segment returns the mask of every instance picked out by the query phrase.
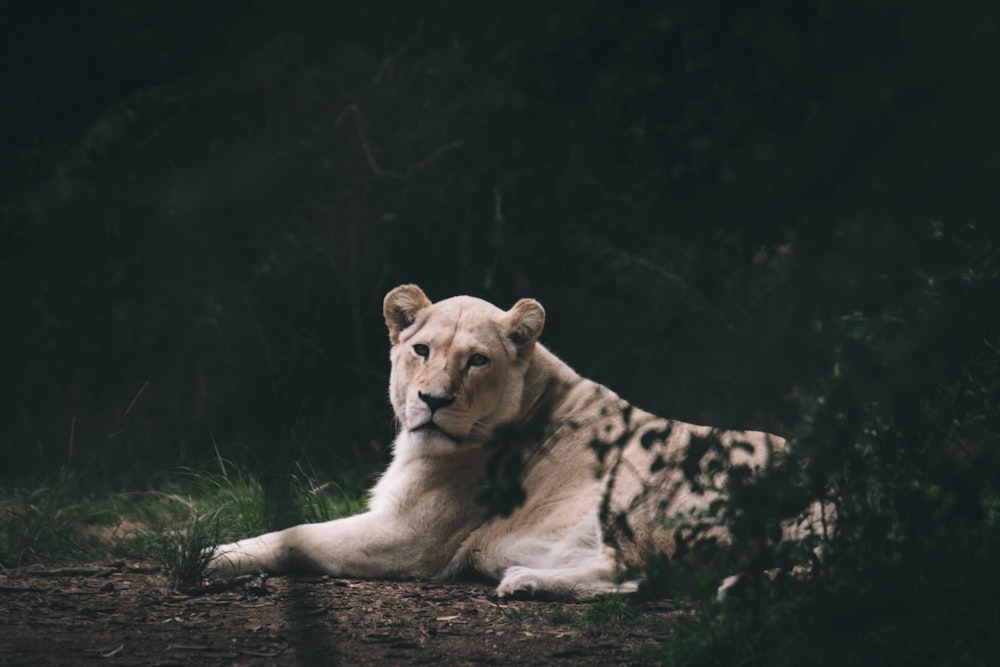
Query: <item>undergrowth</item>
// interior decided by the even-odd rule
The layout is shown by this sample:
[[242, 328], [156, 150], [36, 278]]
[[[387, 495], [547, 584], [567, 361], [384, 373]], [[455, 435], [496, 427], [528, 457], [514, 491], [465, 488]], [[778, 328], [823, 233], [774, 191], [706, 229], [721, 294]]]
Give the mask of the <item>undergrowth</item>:
[[795, 666], [888, 665], [983, 666], [993, 664], [1000, 648], [1000, 618], [995, 595], [1000, 588], [1000, 575], [995, 565], [995, 555], [1000, 543], [995, 535], [981, 535], [974, 545], [960, 540], [914, 559], [903, 559], [896, 570], [879, 563], [840, 563], [831, 575], [781, 586], [760, 583], [723, 602], [702, 602], [695, 614], [676, 618], [671, 629], [671, 639], [651, 653], [668, 665], [740, 665]]
[[[217, 453], [213, 470], [185, 468], [159, 476], [154, 490], [97, 492], [98, 480], [88, 482], [65, 470], [55, 480], [26, 488], [0, 489], [0, 568], [115, 558], [146, 559], [160, 563], [175, 584], [191, 584], [200, 578], [207, 561], [210, 546], [264, 532], [275, 527], [269, 513], [265, 490], [258, 477]], [[359, 512], [365, 507], [364, 491], [370, 475], [362, 469], [347, 469], [328, 479], [308, 461], [297, 462], [290, 485], [297, 522], [324, 521]]]
[[147, 557], [161, 564], [174, 585], [188, 585], [197, 583], [202, 577], [211, 556], [211, 548], [222, 541], [222, 532], [219, 521], [220, 511], [204, 514], [198, 512], [194, 507], [190, 507], [190, 514], [186, 522], [176, 522], [175, 525], [141, 531], [137, 538], [140, 549]]
[[86, 496], [75, 479], [63, 474], [55, 484], [42, 484], [29, 488], [0, 489], [0, 566], [11, 567], [34, 562], [51, 562], [75, 559], [90, 559], [99, 553], [99, 541], [80, 528], [105, 516], [104, 508]]
[[[735, 540], [752, 556], [742, 563], [743, 585], [721, 603], [703, 601], [699, 614], [678, 621], [672, 639], [661, 648], [663, 662], [679, 665], [988, 665], [1000, 654], [1000, 573], [996, 555], [1000, 549], [1000, 350], [996, 294], [1000, 279], [1000, 249], [990, 236], [970, 225], [948, 228], [938, 222], [923, 241], [933, 253], [892, 278], [892, 287], [867, 311], [856, 309], [818, 322], [816, 329], [825, 333], [831, 375], [816, 384], [792, 440], [793, 452], [806, 463], [802, 477], [776, 478], [730, 491], [736, 507], [723, 515]], [[818, 560], [811, 552], [768, 543], [767, 528], [783, 516], [778, 502], [764, 502], [803, 494], [829, 501], [837, 518]], [[760, 573], [776, 566], [788, 570], [799, 564], [812, 576], [768, 578]], [[874, 276], [860, 284], [888, 283], [890, 278]]]

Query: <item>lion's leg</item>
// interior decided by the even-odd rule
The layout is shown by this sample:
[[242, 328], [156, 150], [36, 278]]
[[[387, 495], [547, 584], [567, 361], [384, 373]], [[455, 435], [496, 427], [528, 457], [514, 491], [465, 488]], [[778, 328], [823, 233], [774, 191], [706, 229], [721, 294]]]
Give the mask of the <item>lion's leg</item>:
[[598, 595], [622, 593], [632, 593], [638, 590], [638, 581], [615, 582], [617, 571], [613, 563], [607, 563], [595, 558], [593, 563], [561, 568], [544, 568], [538, 569], [521, 566], [514, 566], [507, 569], [497, 588], [497, 593], [501, 596], [507, 596], [520, 592], [528, 593], [533, 595], [544, 594], [577, 599], [589, 599]]
[[433, 566], [420, 560], [419, 539], [415, 539], [396, 521], [370, 512], [324, 523], [302, 525], [217, 547], [208, 566], [209, 573], [228, 575], [258, 572], [279, 574], [297, 571], [320, 572], [334, 576], [374, 577], [392, 577], [421, 574], [420, 569]]
[[524, 534], [510, 535], [496, 546], [494, 563], [498, 565], [500, 583], [497, 588], [498, 595], [505, 596], [519, 592], [585, 599], [603, 594], [635, 592], [638, 582], [618, 582], [621, 568], [612, 549], [602, 543], [599, 524], [595, 515], [588, 515], [573, 525], [559, 529], [549, 526], [540, 526]]

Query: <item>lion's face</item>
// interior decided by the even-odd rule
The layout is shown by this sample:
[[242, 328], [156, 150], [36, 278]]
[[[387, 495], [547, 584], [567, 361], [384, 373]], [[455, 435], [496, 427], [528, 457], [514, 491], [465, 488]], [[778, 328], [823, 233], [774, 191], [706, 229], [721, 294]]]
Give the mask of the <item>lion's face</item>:
[[392, 290], [385, 298], [384, 313], [393, 346], [391, 352], [390, 398], [400, 424], [414, 442], [458, 445], [486, 441], [495, 427], [516, 417], [520, 409], [525, 374], [544, 322], [544, 310], [533, 300], [523, 299], [506, 312], [482, 300], [470, 297], [456, 297], [432, 304], [416, 285], [404, 285]]

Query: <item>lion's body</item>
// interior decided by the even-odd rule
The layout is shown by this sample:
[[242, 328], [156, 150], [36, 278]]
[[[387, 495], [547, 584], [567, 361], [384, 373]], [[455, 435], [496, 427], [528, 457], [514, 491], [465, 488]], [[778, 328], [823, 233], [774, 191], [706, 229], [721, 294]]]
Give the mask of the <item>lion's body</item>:
[[[481, 300], [458, 296], [432, 305], [416, 286], [402, 286], [386, 295], [385, 314], [392, 344], [390, 397], [400, 424], [392, 462], [372, 490], [367, 513], [325, 523], [304, 525], [219, 547], [210, 567], [220, 572], [315, 570], [338, 576], [388, 578], [450, 578], [472, 570], [497, 581], [501, 596], [519, 591], [583, 597], [619, 590], [634, 590], [635, 582], [618, 583], [625, 566], [639, 566], [654, 552], [673, 553], [674, 532], [663, 527], [664, 516], [693, 515], [713, 501], [726, 482], [707, 461], [720, 458], [762, 469], [785, 444], [781, 438], [758, 432], [727, 432], [661, 419], [628, 405], [607, 388], [583, 378], [536, 341], [544, 323], [544, 312], [536, 302], [524, 299], [507, 313]], [[503, 487], [507, 480], [517, 501], [495, 512], [483, 498], [484, 488]], [[700, 478], [702, 489], [692, 489], [692, 478]]]

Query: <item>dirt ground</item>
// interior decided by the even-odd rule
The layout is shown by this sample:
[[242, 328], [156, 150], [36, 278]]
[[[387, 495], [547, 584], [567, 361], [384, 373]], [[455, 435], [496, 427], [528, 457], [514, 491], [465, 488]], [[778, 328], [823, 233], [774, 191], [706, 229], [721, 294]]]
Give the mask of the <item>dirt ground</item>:
[[637, 603], [641, 619], [623, 624], [580, 623], [580, 615], [588, 606], [580, 603], [498, 599], [489, 586], [473, 583], [448, 583], [365, 581], [312, 577], [246, 578], [225, 590], [176, 591], [157, 567], [138, 564], [114, 563], [62, 568], [12, 570], [0, 573], [0, 665], [13, 665], [319, 665], [445, 664], [450, 665], [642, 665], [642, 650], [668, 640], [668, 619], [684, 612], [668, 601]]

